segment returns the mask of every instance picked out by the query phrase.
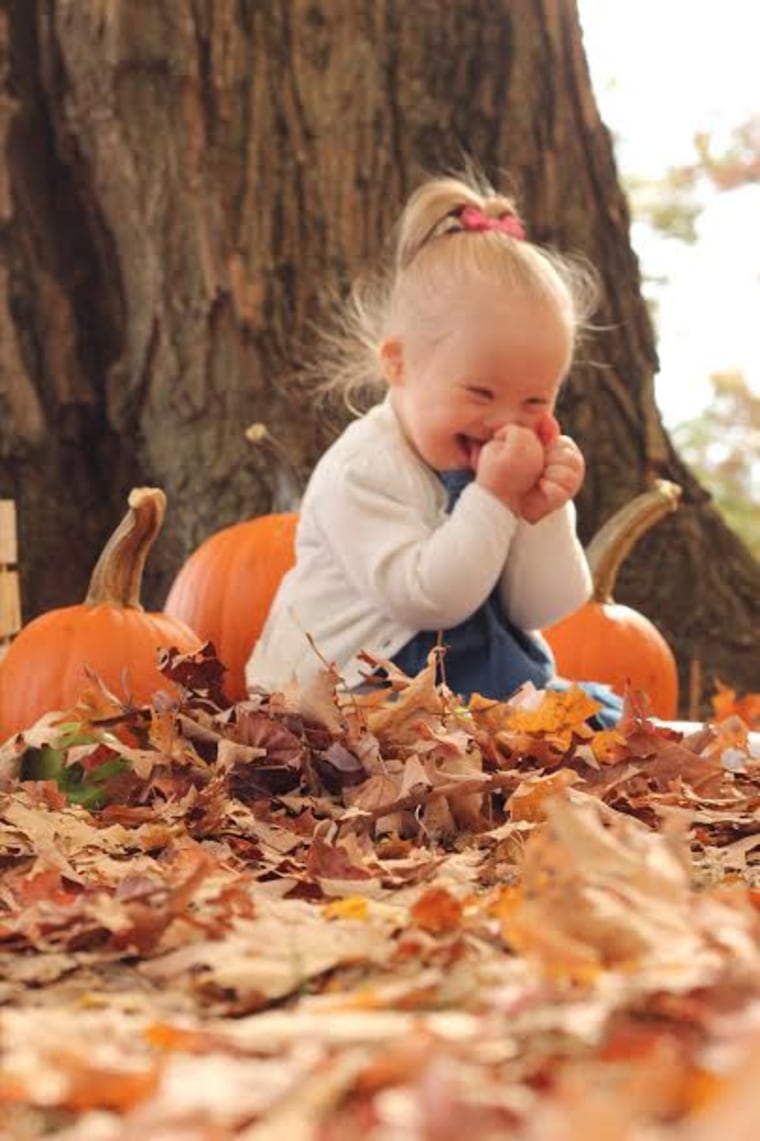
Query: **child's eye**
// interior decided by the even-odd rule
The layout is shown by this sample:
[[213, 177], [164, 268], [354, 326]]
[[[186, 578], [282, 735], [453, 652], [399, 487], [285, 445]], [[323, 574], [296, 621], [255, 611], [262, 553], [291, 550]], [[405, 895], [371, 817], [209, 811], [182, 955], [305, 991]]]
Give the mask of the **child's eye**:
[[545, 398], [539, 397], [532, 398], [528, 398], [525, 402], [526, 406], [534, 410], [546, 408], [548, 406], [548, 402]]
[[484, 401], [489, 401], [493, 399], [494, 395], [493, 391], [486, 387], [472, 385], [467, 387], [469, 392], [477, 398]]

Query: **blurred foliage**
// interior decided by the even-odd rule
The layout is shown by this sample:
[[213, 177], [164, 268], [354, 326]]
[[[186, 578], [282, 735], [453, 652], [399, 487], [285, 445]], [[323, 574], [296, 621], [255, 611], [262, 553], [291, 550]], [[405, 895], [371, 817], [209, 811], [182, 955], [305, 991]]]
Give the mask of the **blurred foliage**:
[[740, 536], [755, 556], [760, 560], [760, 513], [757, 506], [760, 500], [760, 397], [752, 392], [742, 372], [717, 372], [710, 377], [712, 396], [710, 403], [701, 415], [678, 425], [671, 433], [677, 449], [710, 493], [729, 524]]
[[655, 229], [668, 236], [692, 243], [697, 240], [696, 222], [705, 206], [709, 191], [726, 191], [760, 181], [760, 115], [756, 115], [732, 129], [727, 145], [718, 151], [709, 132], [699, 132], [694, 139], [696, 157], [693, 163], [670, 168], [661, 179], [652, 179], [629, 175], [623, 179], [635, 219], [647, 222]]
[[728, 190], [751, 183], [760, 182], [760, 113], [733, 129], [729, 146], [719, 155], [714, 154], [709, 133], [699, 132], [694, 140], [699, 160], [694, 166], [682, 168], [682, 178], [697, 177], [703, 172], [718, 190]]
[[697, 242], [696, 222], [704, 207], [698, 197], [695, 183], [680, 184], [672, 168], [661, 179], [655, 180], [634, 175], [625, 176], [623, 182], [630, 203], [633, 216], [637, 221], [643, 221], [662, 234], [690, 243]]
[[[710, 378], [712, 400], [700, 415], [676, 426], [671, 433], [677, 449], [706, 488], [731, 527], [760, 561], [760, 463], [760, 397], [753, 392], [742, 373], [734, 371], [714, 373]], [[646, 223], [664, 236], [692, 243], [698, 241], [697, 220], [713, 195], [760, 181], [760, 115], [755, 115], [732, 129], [724, 146], [719, 146], [708, 132], [700, 132], [694, 137], [695, 160], [689, 164], [670, 168], [661, 179], [653, 179], [630, 175], [622, 177], [634, 219]], [[656, 300], [646, 299], [656, 326], [657, 322]]]

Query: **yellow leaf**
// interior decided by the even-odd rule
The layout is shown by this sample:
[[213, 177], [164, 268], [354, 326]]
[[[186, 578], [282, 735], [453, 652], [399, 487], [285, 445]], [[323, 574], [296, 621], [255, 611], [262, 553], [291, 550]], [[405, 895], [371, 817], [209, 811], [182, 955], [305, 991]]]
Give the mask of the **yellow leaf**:
[[514, 731], [529, 733], [556, 733], [581, 725], [601, 708], [600, 704], [579, 687], [573, 687], [565, 691], [547, 691], [540, 705], [534, 710], [525, 710], [517, 709], [511, 712], [504, 727]]
[[518, 735], [552, 742], [561, 753], [570, 747], [574, 735], [586, 738], [591, 737], [592, 731], [586, 722], [601, 708], [601, 704], [576, 685], [565, 691], [546, 691], [539, 695], [541, 703], [533, 708], [527, 708], [519, 701], [496, 702], [477, 694], [472, 695], [468, 707], [470, 713], [477, 726], [496, 736], [498, 742], [500, 734], [509, 734], [513, 740]]
[[607, 729], [596, 732], [591, 739], [590, 746], [595, 759], [600, 763], [611, 763], [620, 759], [622, 750], [626, 745], [626, 739], [621, 733], [614, 729]]
[[538, 822], [546, 819], [545, 802], [550, 796], [560, 794], [581, 779], [573, 770], [561, 769], [554, 773], [540, 778], [528, 778], [522, 781], [510, 798], [509, 805], [510, 818], [514, 821]]
[[368, 916], [368, 903], [366, 897], [353, 895], [333, 901], [322, 908], [322, 915], [328, 919], [337, 919], [366, 920]]

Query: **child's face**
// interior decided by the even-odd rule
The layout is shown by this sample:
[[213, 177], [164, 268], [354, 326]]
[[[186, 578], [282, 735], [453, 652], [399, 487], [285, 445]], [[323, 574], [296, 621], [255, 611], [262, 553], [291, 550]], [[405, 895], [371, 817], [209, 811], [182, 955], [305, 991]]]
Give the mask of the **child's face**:
[[435, 345], [416, 351], [408, 341], [390, 340], [382, 347], [382, 356], [394, 406], [409, 441], [423, 460], [436, 470], [476, 469], [481, 447], [502, 427], [511, 423], [533, 429], [544, 413], [553, 411], [562, 380], [569, 368], [572, 355], [572, 331], [569, 318], [558, 306], [519, 295], [500, 307], [489, 304], [464, 305], [452, 326]]

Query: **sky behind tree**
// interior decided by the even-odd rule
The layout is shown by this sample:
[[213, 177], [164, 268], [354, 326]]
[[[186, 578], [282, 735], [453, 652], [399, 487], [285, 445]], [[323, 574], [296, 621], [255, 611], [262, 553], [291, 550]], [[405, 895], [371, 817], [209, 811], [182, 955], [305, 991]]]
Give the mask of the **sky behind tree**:
[[[698, 132], [709, 132], [716, 152], [729, 144], [731, 130], [760, 111], [757, 48], [760, 37], [760, 3], [756, 0], [721, 0], [720, 5], [683, 0], [579, 0], [581, 23], [595, 91], [603, 119], [615, 137], [618, 165], [623, 176], [659, 179], [671, 168], [696, 161], [695, 137]], [[657, 379], [657, 397], [666, 422], [671, 425], [699, 413], [709, 397], [708, 377], [715, 371], [741, 370], [754, 391], [760, 393], [760, 236], [760, 185], [756, 184], [721, 193], [705, 185], [699, 193], [706, 206], [696, 222], [697, 240], [693, 246], [655, 231], [645, 222], [634, 222], [632, 237], [646, 281], [645, 292], [656, 303], [660, 373]]]

